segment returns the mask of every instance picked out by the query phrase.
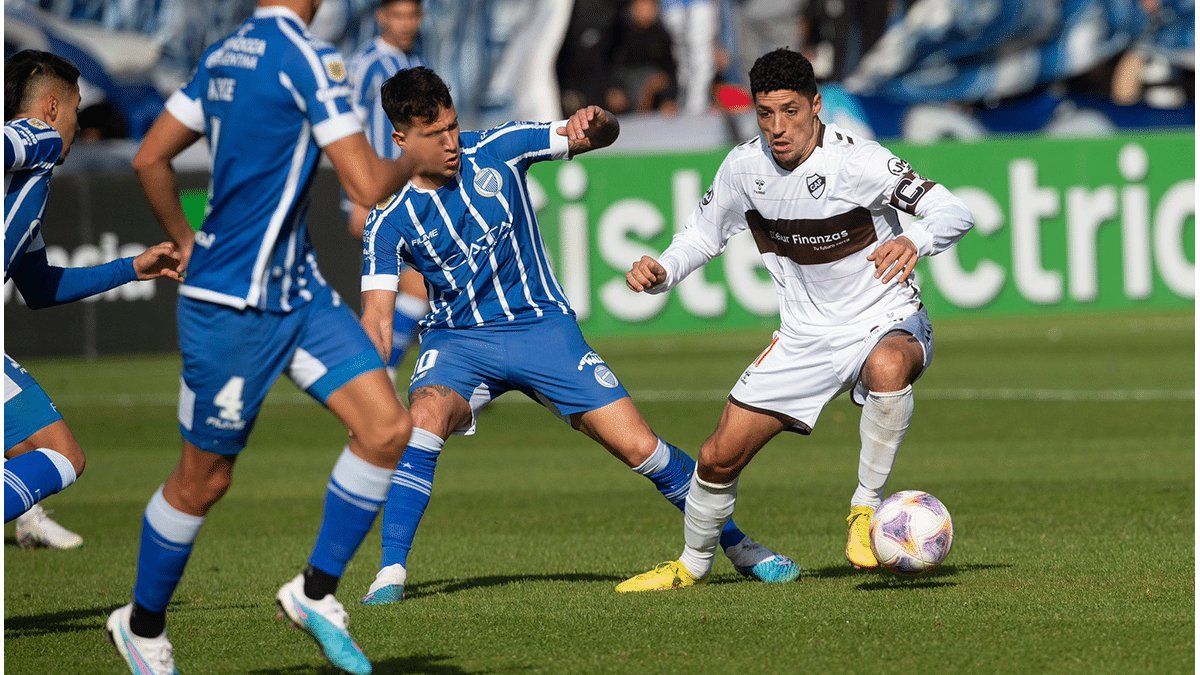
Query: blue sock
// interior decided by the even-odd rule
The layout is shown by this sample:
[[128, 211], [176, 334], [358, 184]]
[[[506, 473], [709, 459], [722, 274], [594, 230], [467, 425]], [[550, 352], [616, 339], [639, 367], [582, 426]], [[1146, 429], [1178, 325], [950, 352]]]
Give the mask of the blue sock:
[[66, 488], [76, 480], [76, 474], [74, 468], [68, 459], [56, 451], [44, 448], [39, 448], [4, 462], [4, 515], [6, 523], [15, 519], [26, 512], [40, 501]]
[[[655, 452], [640, 466], [633, 469], [650, 479], [662, 495], [682, 512], [683, 512], [692, 477], [696, 466], [694, 460], [680, 449], [660, 440]], [[724, 550], [741, 542], [747, 537], [736, 525], [731, 517], [720, 534], [720, 545]]]
[[341, 577], [349, 561], [371, 527], [387, 495], [392, 469], [375, 466], [358, 457], [346, 447], [335, 465], [328, 484], [322, 521], [314, 548], [309, 559], [310, 565], [333, 577]]
[[181, 512], [166, 502], [161, 486], [154, 494], [145, 509], [138, 557], [134, 596], [135, 601], [144, 608], [153, 612], [164, 612], [181, 578], [193, 547], [193, 543], [204, 520], [204, 516], [197, 516]]
[[429, 502], [436, 464], [444, 441], [434, 434], [423, 429], [414, 428], [411, 440], [397, 469], [392, 476], [392, 483], [384, 510], [382, 530], [383, 550], [381, 568], [396, 564], [407, 566], [407, 559], [417, 528]]
[[397, 300], [397, 307], [393, 319], [393, 337], [392, 350], [387, 366], [394, 368], [402, 361], [408, 350], [415, 341], [420, 320], [428, 311], [428, 303], [408, 295], [400, 294]]

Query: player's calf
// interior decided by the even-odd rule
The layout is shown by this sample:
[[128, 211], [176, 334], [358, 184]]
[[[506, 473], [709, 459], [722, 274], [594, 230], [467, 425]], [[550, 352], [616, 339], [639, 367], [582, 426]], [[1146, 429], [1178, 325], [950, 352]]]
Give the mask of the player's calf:
[[27, 512], [44, 499], [65, 489], [74, 483], [82, 472], [86, 463], [83, 451], [74, 438], [68, 426], [61, 418], [29, 436], [26, 440], [9, 447], [5, 454], [5, 522], [9, 522]]

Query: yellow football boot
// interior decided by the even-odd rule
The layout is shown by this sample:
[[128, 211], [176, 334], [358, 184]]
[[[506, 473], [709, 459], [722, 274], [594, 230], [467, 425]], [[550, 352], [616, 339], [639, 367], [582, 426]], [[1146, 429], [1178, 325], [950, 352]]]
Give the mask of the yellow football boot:
[[874, 569], [880, 566], [872, 548], [870, 534], [870, 522], [875, 512], [874, 508], [866, 506], [852, 506], [847, 521], [849, 530], [845, 553], [847, 559], [855, 569]]
[[669, 590], [693, 586], [702, 582], [693, 576], [679, 560], [660, 563], [652, 569], [629, 579], [617, 585], [615, 590], [619, 593]]

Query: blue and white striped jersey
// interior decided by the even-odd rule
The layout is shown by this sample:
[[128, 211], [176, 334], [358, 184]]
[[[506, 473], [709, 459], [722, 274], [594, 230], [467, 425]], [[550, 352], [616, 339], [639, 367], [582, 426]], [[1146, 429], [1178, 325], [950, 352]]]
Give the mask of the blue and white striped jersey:
[[10, 270], [26, 253], [43, 249], [45, 245], [41, 232], [41, 223], [48, 195], [52, 171], [61, 158], [63, 144], [61, 136], [49, 124], [33, 118], [19, 118], [4, 124], [5, 202], [4, 216], [5, 220], [5, 282], [10, 278]]
[[420, 323], [426, 328], [459, 328], [498, 324], [556, 313], [574, 315], [550, 265], [529, 195], [525, 174], [533, 162], [568, 158], [568, 140], [555, 132], [566, 122], [544, 123], [513, 122], [482, 132], [460, 132], [462, 155], [459, 172], [448, 184], [436, 190], [419, 189], [410, 182], [402, 191], [380, 204], [368, 216], [365, 233], [362, 290], [396, 290], [401, 263], [410, 265], [424, 276], [432, 311]]
[[405, 53], [379, 37], [375, 39], [352, 56], [349, 63], [353, 90], [353, 101], [356, 112], [362, 120], [369, 142], [379, 156], [389, 159], [397, 159], [401, 153], [400, 148], [390, 139], [393, 128], [382, 107], [380, 89], [385, 81], [401, 70], [426, 65], [416, 52]]
[[235, 32], [208, 48], [191, 81], [170, 97], [165, 108], [189, 128], [207, 135], [213, 163], [208, 210], [202, 230], [197, 234], [186, 280], [180, 291], [184, 296], [234, 307], [286, 312], [311, 299], [307, 284], [322, 283], [307, 229], [308, 192], [320, 159], [322, 147], [362, 130], [352, 107], [349, 80], [343, 59], [332, 47], [314, 38], [298, 15], [281, 6], [259, 7]]

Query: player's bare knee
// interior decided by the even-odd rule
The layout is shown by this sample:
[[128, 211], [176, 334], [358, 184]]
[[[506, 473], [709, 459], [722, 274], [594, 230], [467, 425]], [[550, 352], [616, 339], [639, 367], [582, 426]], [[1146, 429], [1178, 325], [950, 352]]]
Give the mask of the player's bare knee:
[[631, 466], [638, 466], [646, 462], [654, 453], [657, 450], [660, 440], [657, 435], [652, 433], [646, 434], [640, 434], [630, 445], [630, 449], [625, 458], [630, 462], [632, 462]]
[[882, 346], [871, 353], [864, 365], [862, 379], [870, 390], [884, 392], [901, 390], [913, 381], [913, 367], [910, 363], [904, 350]]
[[398, 461], [411, 435], [412, 423], [408, 415], [399, 409], [395, 414], [371, 424], [367, 429], [355, 431], [354, 436], [360, 449], [366, 454], [369, 461], [388, 462], [393, 458]]
[[84, 470], [86, 466], [86, 456], [81, 446], [72, 438], [65, 442], [57, 444], [52, 449], [65, 457], [71, 464], [75, 472], [77, 478], [83, 475]]
[[214, 471], [190, 476], [184, 475], [176, 482], [172, 491], [175, 499], [179, 501], [178, 507], [185, 512], [200, 515], [204, 514], [223, 497], [231, 485], [232, 477], [230, 473], [221, 471]]
[[736, 480], [743, 467], [739, 453], [726, 447], [716, 439], [711, 438], [702, 445], [698, 458], [697, 473], [702, 480], [712, 483], [724, 484]]
[[428, 431], [442, 438], [446, 438], [453, 432], [470, 424], [472, 413], [470, 406], [464, 399], [451, 389], [442, 385], [421, 386], [410, 393], [410, 413], [412, 426]]

